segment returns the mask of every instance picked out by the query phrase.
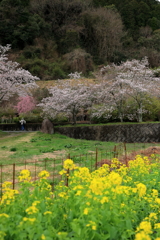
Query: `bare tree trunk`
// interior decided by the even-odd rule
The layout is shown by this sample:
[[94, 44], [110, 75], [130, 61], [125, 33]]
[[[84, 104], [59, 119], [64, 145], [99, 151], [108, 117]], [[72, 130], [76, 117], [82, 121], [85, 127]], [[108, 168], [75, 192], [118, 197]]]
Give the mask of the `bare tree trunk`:
[[142, 120], [143, 117], [142, 116], [142, 103], [139, 104], [138, 115], [138, 122], [142, 122], [143, 118]]
[[76, 113], [75, 106], [73, 107], [72, 116], [73, 123], [75, 126], [76, 122]]
[[141, 102], [137, 105], [139, 105], [138, 114], [138, 122], [142, 122], [143, 120], [143, 115], [142, 117], [143, 113], [143, 107]]

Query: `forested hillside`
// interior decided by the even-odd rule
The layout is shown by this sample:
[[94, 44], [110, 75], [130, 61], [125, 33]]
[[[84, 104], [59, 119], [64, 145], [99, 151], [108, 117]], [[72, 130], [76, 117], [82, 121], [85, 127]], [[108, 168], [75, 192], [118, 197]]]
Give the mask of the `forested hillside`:
[[128, 59], [140, 59], [145, 56], [148, 56], [150, 67], [154, 68], [160, 66], [160, 2], [156, 0], [63, 0], [0, 0], [0, 45], [11, 44], [12, 48], [10, 56], [13, 60], [19, 62], [22, 67], [44, 80], [52, 79], [65, 78], [71, 72], [82, 71], [85, 76], [90, 76], [92, 71], [98, 66], [105, 65], [111, 62], [119, 63]]

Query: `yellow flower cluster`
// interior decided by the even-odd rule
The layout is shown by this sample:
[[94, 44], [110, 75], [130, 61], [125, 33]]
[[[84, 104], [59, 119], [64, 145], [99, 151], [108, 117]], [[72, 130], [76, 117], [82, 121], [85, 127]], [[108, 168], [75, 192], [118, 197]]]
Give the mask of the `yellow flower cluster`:
[[50, 175], [48, 171], [44, 170], [42, 171], [37, 175], [42, 179], [47, 179]]
[[137, 183], [137, 188], [139, 196], [139, 197], [143, 197], [146, 193], [146, 189], [147, 189], [145, 185], [141, 183], [139, 183], [138, 185]]
[[29, 223], [29, 224], [33, 225], [36, 221], [36, 218], [30, 218], [24, 217], [20, 223], [19, 222], [19, 227], [24, 226], [24, 225]]
[[73, 170], [77, 168], [73, 161], [74, 160], [68, 159], [65, 160], [63, 165], [64, 169], [69, 170], [67, 169], [72, 170]]
[[[3, 194], [1, 200], [2, 207], [0, 213], [0, 222], [4, 227], [0, 229], [0, 239], [7, 239], [6, 234], [8, 230], [4, 231], [8, 222], [16, 219], [14, 226], [17, 226], [17, 231], [21, 231], [26, 234], [26, 239], [33, 239], [35, 235], [38, 237], [34, 239], [70, 239], [70, 237], [76, 239], [112, 239], [125, 240], [129, 239], [138, 240], [160, 240], [160, 200], [159, 196], [160, 182], [160, 175], [159, 171], [160, 163], [156, 159], [152, 165], [147, 157], [137, 156], [135, 160], [128, 161], [129, 167], [120, 164], [116, 158], [111, 161], [111, 165], [105, 164], [92, 173], [87, 167], [77, 167], [71, 159], [67, 159], [64, 163], [63, 169], [61, 173], [67, 175], [68, 185], [65, 187], [65, 181], [61, 181], [56, 187], [51, 197], [51, 187], [46, 178], [50, 176], [46, 170], [39, 173], [40, 179], [33, 184], [21, 184], [26, 188], [20, 190], [21, 194], [11, 189], [12, 183], [6, 182], [2, 185], [3, 189]], [[31, 180], [30, 174], [27, 169], [20, 173], [20, 181], [26, 182]], [[40, 226], [38, 236], [33, 230]], [[22, 200], [19, 202], [25, 204], [21, 207], [17, 199]], [[27, 235], [29, 231], [32, 231], [31, 236]], [[8, 206], [11, 202], [13, 206]], [[22, 194], [23, 198], [19, 198]], [[17, 204], [15, 208], [13, 204]], [[15, 214], [13, 218], [11, 214]]]
[[148, 157], [143, 157], [139, 155], [137, 155], [135, 159], [136, 160], [129, 161], [129, 168], [136, 169], [138, 169], [138, 173], [141, 173], [142, 175], [147, 174], [149, 174], [149, 171], [151, 166], [150, 166]]
[[25, 169], [26, 170], [22, 170], [20, 173], [19, 180], [21, 182], [29, 182], [31, 179], [30, 171]]
[[7, 181], [3, 183], [2, 186], [2, 190], [3, 194], [1, 200], [1, 204], [8, 205], [13, 201], [14, 201], [16, 195], [20, 193], [19, 192], [18, 190], [11, 189], [12, 184], [11, 182], [7, 182]]
[[39, 212], [38, 208], [37, 207], [36, 208], [37, 204], [41, 203], [38, 201], [36, 201], [32, 203], [32, 206], [31, 206], [26, 209], [26, 213], [30, 215], [31, 214], [33, 214]]
[[96, 223], [92, 221], [88, 221], [90, 222], [85, 226], [90, 227], [91, 227], [92, 230], [96, 230], [97, 228]]

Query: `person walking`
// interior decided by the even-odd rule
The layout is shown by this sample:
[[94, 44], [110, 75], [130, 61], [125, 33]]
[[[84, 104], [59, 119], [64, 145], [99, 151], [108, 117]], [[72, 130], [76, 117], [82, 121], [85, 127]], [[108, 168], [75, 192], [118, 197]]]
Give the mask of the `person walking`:
[[21, 130], [24, 131], [25, 130], [25, 126], [23, 126], [27, 123], [26, 122], [23, 118], [19, 121], [21, 125]]

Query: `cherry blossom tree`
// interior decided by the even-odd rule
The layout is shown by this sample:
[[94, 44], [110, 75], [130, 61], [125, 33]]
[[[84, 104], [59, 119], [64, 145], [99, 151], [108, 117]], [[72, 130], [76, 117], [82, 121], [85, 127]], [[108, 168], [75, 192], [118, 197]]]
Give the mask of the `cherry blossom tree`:
[[160, 78], [156, 77], [153, 69], [149, 69], [148, 63], [148, 59], [145, 58], [141, 60], [135, 60], [127, 61], [123, 63], [118, 66], [113, 63], [110, 67], [109, 65], [101, 69], [99, 78], [98, 78], [96, 83], [87, 83], [87, 81], [82, 83], [78, 77], [75, 82], [70, 80], [64, 81], [59, 80], [56, 87], [50, 89], [51, 96], [43, 99], [41, 103], [37, 106], [41, 106], [45, 114], [53, 118], [58, 114], [61, 113], [65, 114], [67, 116], [72, 115], [73, 123], [76, 123], [76, 114], [82, 109], [88, 109], [92, 117], [101, 117], [110, 118], [114, 112], [118, 112], [118, 117], [122, 123], [125, 116], [131, 119], [131, 112], [127, 112], [127, 109], [129, 109], [129, 103], [131, 99], [135, 106], [134, 111], [132, 114], [133, 116], [138, 115], [138, 121], [142, 123], [142, 116], [145, 111], [144, 104], [148, 98], [154, 95], [159, 96], [160, 90]]
[[75, 84], [70, 81], [67, 81], [62, 83], [59, 82], [59, 85], [49, 89], [50, 95], [52, 96], [42, 99], [42, 100], [40, 104], [37, 105], [42, 108], [45, 115], [54, 118], [60, 113], [62, 113], [68, 117], [71, 115], [72, 117], [73, 124], [76, 124], [76, 116], [79, 111], [84, 108], [89, 108], [91, 107], [93, 102], [93, 98], [91, 88], [92, 87], [82, 84], [79, 82]]
[[142, 123], [142, 116], [145, 111], [143, 104], [148, 96], [159, 96], [160, 90], [160, 78], [155, 77], [155, 71], [149, 68], [148, 60], [146, 56], [143, 60], [135, 60], [127, 61], [118, 66], [114, 64], [110, 66], [103, 67], [100, 71], [100, 75], [99, 77], [100, 81], [103, 86], [102, 90], [104, 96], [106, 93], [106, 97], [104, 102], [108, 105], [110, 104], [113, 108], [117, 108], [119, 117], [122, 122], [123, 118], [126, 113], [125, 112], [127, 98], [132, 98], [135, 103], [137, 107], [136, 113], [138, 116], [138, 121]]
[[143, 117], [142, 119], [143, 113], [145, 111], [144, 107], [144, 103], [148, 97], [149, 96], [159, 96], [160, 90], [160, 78], [156, 77], [155, 78], [154, 70], [150, 69], [149, 67], [148, 58], [146, 57], [141, 60], [136, 60], [128, 61], [124, 63], [121, 65], [122, 69], [118, 74], [117, 78], [115, 78], [119, 81], [124, 81], [125, 83], [126, 94], [134, 100], [135, 104], [137, 107], [138, 121], [142, 123]]
[[112, 117], [112, 113], [116, 111], [117, 113], [117, 118], [119, 118], [121, 122], [123, 122], [125, 106], [124, 104], [126, 100], [126, 86], [125, 81], [117, 78], [120, 68], [114, 64], [110, 65], [108, 65], [101, 68], [99, 72], [96, 74], [97, 80], [99, 84], [99, 93], [97, 94], [99, 98], [99, 102], [101, 103], [99, 106], [98, 111], [95, 110], [93, 116], [95, 116], [98, 118], [102, 117], [108, 119]]
[[36, 107], [36, 103], [35, 99], [31, 96], [25, 96], [23, 97], [19, 97], [19, 99], [17, 100], [19, 100], [17, 105], [14, 107], [17, 111], [19, 113], [26, 113], [31, 111]]
[[70, 78], [71, 79], [80, 79], [81, 77], [82, 72], [76, 72], [72, 73], [68, 74], [68, 75]]
[[19, 67], [19, 65], [17, 62], [9, 61], [6, 52], [8, 52], [11, 48], [12, 47], [8, 44], [9, 45], [3, 46], [0, 45], [0, 103], [2, 100], [6, 100], [8, 99], [16, 93], [20, 96], [31, 95], [31, 89], [39, 86], [34, 81], [39, 80], [39, 78], [35, 76], [32, 76], [30, 72]]

